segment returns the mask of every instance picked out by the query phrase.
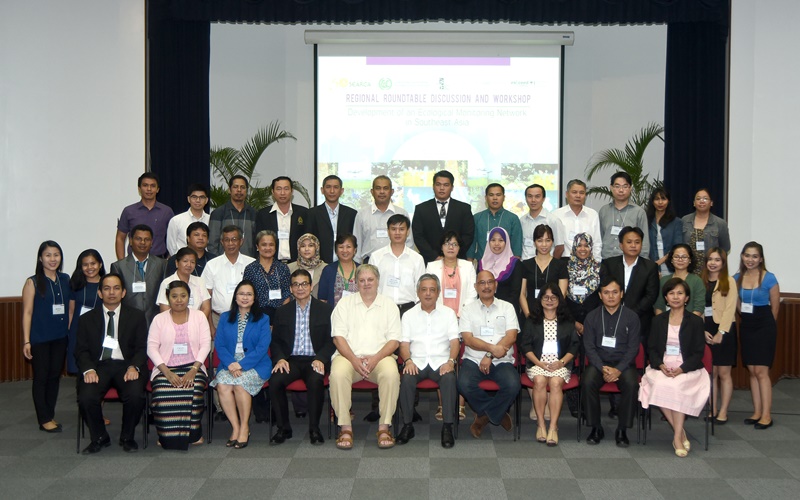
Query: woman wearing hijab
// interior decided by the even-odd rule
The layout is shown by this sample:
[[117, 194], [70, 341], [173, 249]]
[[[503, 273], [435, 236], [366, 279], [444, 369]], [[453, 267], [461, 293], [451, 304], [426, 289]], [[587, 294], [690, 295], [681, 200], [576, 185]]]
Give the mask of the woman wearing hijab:
[[311, 294], [314, 298], [318, 298], [319, 284], [321, 273], [327, 264], [320, 259], [320, 244], [318, 238], [309, 232], [299, 237], [298, 242], [298, 259], [288, 265], [290, 274], [299, 269], [304, 269], [310, 273], [312, 280], [312, 287]]
[[583, 332], [583, 323], [586, 315], [600, 304], [597, 292], [600, 281], [600, 264], [593, 258], [593, 238], [586, 232], [575, 235], [573, 243], [573, 251], [567, 266], [569, 280], [567, 296], [567, 303], [575, 323], [576, 331], [580, 336]]
[[497, 282], [496, 298], [507, 301], [513, 305], [519, 317], [520, 311], [519, 301], [521, 285], [521, 276], [519, 262], [519, 258], [513, 255], [507, 231], [501, 227], [494, 227], [489, 234], [489, 241], [485, 248], [483, 256], [478, 264], [478, 272], [485, 270], [492, 272]]

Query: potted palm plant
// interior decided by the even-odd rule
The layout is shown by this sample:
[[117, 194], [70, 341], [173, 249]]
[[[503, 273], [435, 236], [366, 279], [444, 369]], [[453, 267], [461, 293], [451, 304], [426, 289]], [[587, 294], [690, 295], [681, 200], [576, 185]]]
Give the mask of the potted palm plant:
[[[662, 126], [653, 122], [643, 128], [626, 143], [624, 150], [616, 148], [604, 150], [593, 155], [586, 169], [587, 180], [591, 181], [594, 175], [604, 170], [611, 168], [614, 172], [623, 171], [630, 175], [632, 182], [630, 203], [645, 207], [651, 193], [654, 189], [663, 185], [662, 181], [657, 178], [650, 180], [649, 175], [644, 173], [643, 159], [646, 150], [650, 143], [657, 138], [664, 142], [663, 134], [664, 130]], [[608, 185], [602, 186], [592, 186], [587, 191], [587, 195], [594, 195], [614, 200]]]
[[[258, 180], [254, 179], [256, 166], [261, 156], [269, 146], [282, 140], [288, 139], [297, 140], [292, 134], [282, 129], [279, 121], [273, 121], [267, 126], [262, 128], [239, 149], [228, 147], [215, 147], [210, 150], [210, 164], [212, 171], [212, 177], [223, 184], [211, 186], [210, 200], [212, 208], [224, 205], [231, 197], [227, 187], [233, 175], [242, 175], [247, 178], [250, 186], [246, 202], [257, 210], [267, 206], [271, 203], [272, 190], [270, 185], [261, 187]], [[311, 206], [311, 201], [307, 189], [297, 181], [293, 181], [293, 189], [301, 194], [306, 201], [307, 206]]]

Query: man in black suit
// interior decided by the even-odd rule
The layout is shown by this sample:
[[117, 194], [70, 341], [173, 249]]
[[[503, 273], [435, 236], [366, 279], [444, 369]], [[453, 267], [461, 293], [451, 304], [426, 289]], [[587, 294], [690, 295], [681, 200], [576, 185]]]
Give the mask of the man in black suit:
[[321, 191], [326, 201], [308, 210], [306, 224], [306, 232], [313, 234], [317, 237], [320, 243], [320, 258], [327, 263], [335, 261], [335, 241], [338, 234], [353, 234], [355, 219], [358, 212], [352, 208], [338, 203], [343, 192], [342, 181], [337, 175], [330, 175], [324, 178]]
[[[601, 264], [601, 279], [605, 277], [614, 277], [619, 283], [623, 284], [624, 297], [623, 304], [636, 313], [640, 321], [640, 336], [645, 352], [647, 352], [647, 339], [649, 334], [650, 324], [654, 314], [653, 306], [658, 296], [659, 289], [658, 266], [650, 260], [639, 256], [642, 250], [643, 232], [639, 227], [626, 226], [621, 229], [618, 237], [623, 255], [604, 259]], [[609, 417], [616, 418], [617, 414], [615, 395], [611, 394], [609, 399], [611, 406]]]
[[256, 234], [263, 230], [273, 230], [278, 236], [278, 246], [275, 258], [285, 263], [294, 262], [297, 258], [297, 242], [300, 236], [306, 233], [306, 221], [308, 208], [292, 203], [293, 192], [292, 181], [288, 176], [279, 176], [272, 180], [272, 197], [275, 203], [258, 211], [256, 216], [255, 229]]
[[467, 250], [471, 247], [474, 239], [474, 220], [469, 204], [450, 198], [454, 185], [454, 177], [449, 171], [443, 170], [434, 174], [433, 181], [434, 199], [423, 202], [416, 207], [413, 218], [412, 227], [414, 241], [426, 264], [439, 258], [441, 237], [445, 231], [450, 230], [457, 231], [463, 242], [458, 254], [459, 258], [466, 259]]
[[148, 327], [153, 318], [159, 311], [159, 307], [156, 303], [161, 282], [165, 276], [166, 260], [151, 254], [153, 239], [152, 229], [146, 225], [137, 225], [132, 229], [129, 240], [132, 252], [126, 257], [111, 264], [111, 272], [121, 276], [126, 287], [126, 294], [123, 300], [124, 306], [134, 308], [144, 312]]
[[332, 306], [311, 297], [312, 279], [309, 272], [301, 268], [291, 274], [291, 290], [295, 300], [282, 306], [276, 310], [270, 349], [274, 368], [269, 383], [270, 398], [274, 403], [278, 432], [270, 439], [270, 444], [280, 444], [293, 436], [289, 416], [286, 388], [291, 382], [301, 379], [306, 383], [309, 412], [309, 437], [312, 445], [320, 444], [324, 442], [319, 426], [324, 399], [324, 374], [330, 370], [331, 358], [335, 350], [331, 333]]
[[119, 443], [127, 453], [139, 449], [133, 436], [145, 404], [145, 387], [147, 380], [147, 326], [144, 314], [140, 310], [120, 304], [126, 293], [123, 278], [118, 274], [111, 272], [100, 279], [98, 294], [103, 303], [102, 308], [96, 308], [80, 317], [76, 342], [75, 355], [79, 370], [78, 389], [79, 408], [90, 430], [91, 443], [83, 450], [83, 454], [93, 454], [110, 445], [111, 440], [104, 423], [101, 404], [103, 398], [110, 387], [115, 387], [123, 404], [122, 426]]

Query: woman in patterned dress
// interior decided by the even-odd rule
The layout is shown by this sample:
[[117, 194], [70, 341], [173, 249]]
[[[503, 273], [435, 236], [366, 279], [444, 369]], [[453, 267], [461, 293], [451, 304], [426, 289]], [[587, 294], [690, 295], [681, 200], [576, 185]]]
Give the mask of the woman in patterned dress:
[[252, 396], [257, 395], [271, 374], [272, 364], [268, 353], [271, 337], [269, 317], [259, 307], [258, 295], [252, 282], [244, 279], [235, 289], [230, 311], [224, 312], [220, 317], [215, 339], [215, 347], [220, 363], [215, 380], [210, 384], [217, 388], [222, 408], [232, 427], [232, 433], [225, 446], [239, 449], [246, 447], [249, 441], [249, 421], [252, 404]]

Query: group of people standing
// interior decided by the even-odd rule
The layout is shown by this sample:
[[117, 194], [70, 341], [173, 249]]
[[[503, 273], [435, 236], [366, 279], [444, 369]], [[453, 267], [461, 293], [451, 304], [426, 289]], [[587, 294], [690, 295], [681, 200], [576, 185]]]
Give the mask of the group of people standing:
[[[779, 293], [776, 277], [767, 271], [762, 247], [753, 241], [743, 247], [739, 272], [731, 277], [726, 266], [730, 243], [726, 222], [710, 213], [713, 202], [707, 189], [696, 192], [694, 212], [678, 220], [665, 189], [656, 189], [644, 209], [629, 203], [632, 179], [622, 171], [611, 176], [613, 201], [597, 212], [585, 206], [586, 186], [580, 179], [568, 182], [565, 206], [548, 213], [545, 188], [535, 183], [525, 190], [529, 211], [519, 217], [504, 209], [504, 187], [493, 182], [485, 190], [487, 209], [473, 215], [470, 206], [451, 197], [455, 179], [448, 171], [433, 174], [434, 198], [415, 207], [413, 223], [405, 210], [392, 204], [392, 179], [381, 175], [373, 180], [370, 207], [356, 211], [337, 202], [343, 191], [341, 179], [332, 175], [323, 180], [324, 203], [309, 209], [292, 203], [292, 179], [280, 176], [272, 181], [274, 205], [258, 211], [246, 204], [247, 179], [236, 175], [229, 183], [231, 201], [207, 214], [208, 190], [199, 184], [188, 187], [189, 210], [177, 216], [156, 200], [158, 177], [148, 172], [138, 179], [141, 201], [124, 209], [115, 240], [118, 259], [107, 274], [101, 255], [92, 249], [80, 253], [72, 278], [63, 273], [63, 253], [57, 242], [45, 241], [39, 249], [35, 274], [26, 280], [23, 292], [23, 354], [34, 364], [33, 398], [41, 431], [60, 432], [54, 404], [65, 357], [68, 372], [78, 375], [79, 406], [93, 438], [85, 453], [96, 453], [111, 442], [103, 421], [101, 401], [109, 387], [117, 388], [124, 408], [120, 445], [128, 452], [138, 448], [132, 434], [143, 410], [146, 381], [150, 381], [160, 446], [183, 449], [203, 441], [201, 423], [207, 386], [213, 386], [232, 430], [227, 446], [239, 449], [249, 444], [251, 410], [261, 422], [272, 400], [278, 431], [270, 440], [277, 445], [292, 437], [286, 386], [302, 378], [308, 397], [292, 397], [296, 415], [308, 417], [311, 444], [325, 442], [319, 430], [326, 374], [330, 376], [331, 398], [341, 430], [336, 445], [344, 450], [353, 447], [349, 392], [354, 381], [366, 379], [379, 385], [368, 420], [379, 420], [378, 445], [384, 449], [413, 439], [414, 396], [419, 378], [434, 378], [441, 391], [436, 418], [443, 421], [442, 446], [453, 447], [452, 424], [465, 416], [466, 402], [476, 413], [469, 431], [478, 439], [488, 423], [512, 429], [508, 408], [519, 391], [515, 346], [532, 382], [532, 415], [537, 422], [536, 441], [557, 446], [563, 385], [569, 382], [581, 351], [587, 360], [581, 383], [591, 445], [603, 439], [597, 390], [605, 382], [617, 382], [621, 392], [610, 413], [617, 418], [616, 444], [626, 447], [638, 396], [643, 406], [658, 405], [675, 431], [675, 454], [684, 457], [690, 446], [683, 430], [684, 415], [698, 416], [709, 391], [701, 360], [707, 343], [713, 352], [714, 418], [718, 425], [727, 422], [738, 344], [751, 376], [754, 412], [745, 422], [760, 430], [772, 426], [770, 368], [774, 356]], [[399, 397], [403, 427], [395, 438], [389, 427]], [[501, 388], [493, 399], [478, 387], [482, 380], [492, 380]], [[640, 385], [635, 359], [650, 359]], [[211, 365], [218, 367], [213, 381], [208, 376]], [[735, 313], [741, 314], [738, 342]]]

